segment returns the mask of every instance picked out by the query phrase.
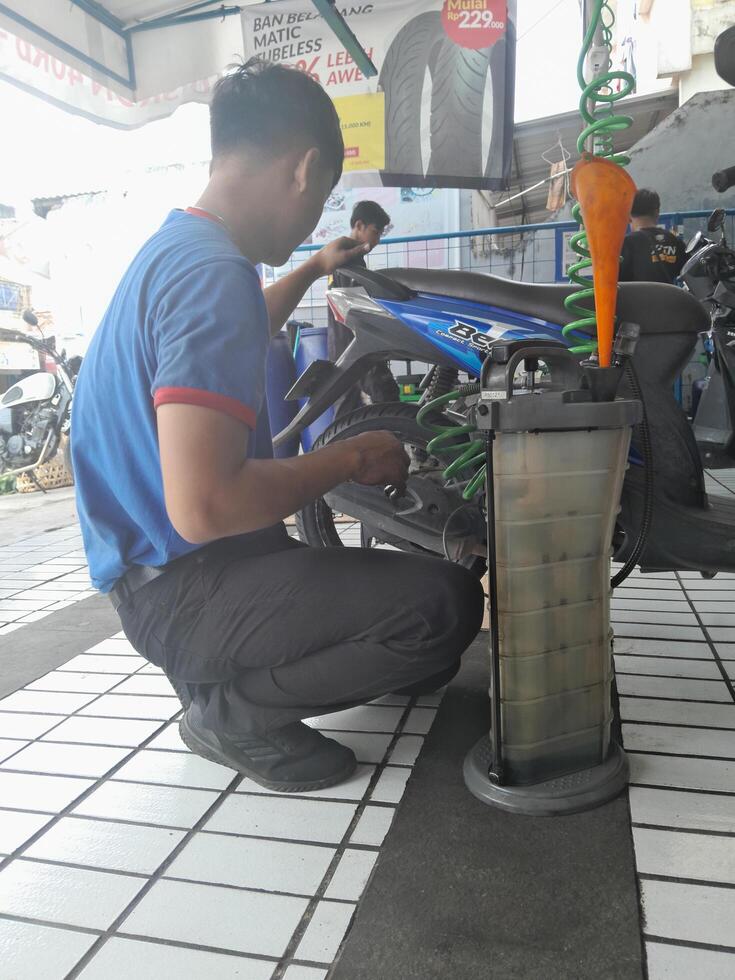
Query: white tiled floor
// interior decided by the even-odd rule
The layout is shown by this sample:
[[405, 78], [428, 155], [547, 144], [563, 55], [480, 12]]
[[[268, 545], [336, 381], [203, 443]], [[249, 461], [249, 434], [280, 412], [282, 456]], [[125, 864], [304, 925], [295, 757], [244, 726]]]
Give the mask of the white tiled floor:
[[34, 536], [12, 545], [0, 546], [0, 636], [10, 633], [30, 623], [39, 621], [57, 610], [95, 594], [90, 583], [78, 525], [74, 525]]
[[[125, 980], [142, 972], [161, 980], [205, 976], [214, 980], [324, 980], [363, 893], [440, 699], [424, 697], [414, 708], [397, 698], [313, 720], [314, 724], [355, 749], [361, 766], [349, 782], [319, 795], [280, 796], [188, 753], [177, 735], [179, 706], [162, 674], [135, 653], [120, 633], [99, 643], [0, 703], [0, 975], [16, 980], [58, 980], [75, 977]], [[735, 640], [735, 574], [708, 581], [693, 573], [646, 576], [636, 573], [614, 595], [612, 613], [624, 740], [631, 764], [630, 802], [650, 980], [735, 979]], [[75, 527], [0, 550], [0, 636], [91, 593]]]
[[340, 948], [440, 699], [424, 698], [413, 708], [408, 700], [392, 697], [371, 705], [315, 719], [313, 723], [355, 750], [360, 766], [350, 781], [319, 794], [278, 795], [188, 752], [179, 739], [175, 719], [181, 707], [162, 674], [136, 654], [119, 633], [0, 702], [0, 856], [0, 905], [0, 975], [17, 980], [61, 980], [65, 977], [128, 979], [132, 976], [224, 978], [322, 980]]
[[[634, 574], [615, 594], [612, 611], [624, 743], [631, 767], [630, 805], [637, 867], [640, 883], [649, 980], [733, 980], [735, 976], [735, 697], [731, 678], [735, 675], [735, 647], [727, 645], [718, 631], [734, 623], [735, 575], [720, 575], [708, 581], [696, 573], [649, 575]], [[717, 473], [717, 478], [735, 486], [733, 475]], [[727, 493], [722, 486], [710, 481], [711, 492]]]

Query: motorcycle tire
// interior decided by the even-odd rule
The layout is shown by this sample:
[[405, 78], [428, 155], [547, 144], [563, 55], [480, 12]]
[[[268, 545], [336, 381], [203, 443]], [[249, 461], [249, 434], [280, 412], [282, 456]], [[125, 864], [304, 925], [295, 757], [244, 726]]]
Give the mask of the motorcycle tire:
[[445, 38], [439, 10], [417, 15], [401, 29], [391, 43], [380, 71], [379, 86], [385, 96], [385, 172], [412, 177], [423, 176], [425, 172], [421, 143], [421, 107], [427, 70], [432, 73], [436, 53]]
[[[419, 407], [408, 403], [386, 403], [363, 408], [338, 419], [319, 436], [311, 449], [316, 450], [333, 442], [349, 438], [368, 431], [385, 430], [392, 432], [404, 443], [419, 449], [425, 449], [431, 435], [415, 420]], [[323, 498], [319, 498], [296, 514], [296, 524], [300, 540], [314, 548], [345, 547], [336, 528], [332, 510]], [[486, 572], [486, 560], [478, 556], [470, 556], [458, 562], [481, 578]], [[428, 554], [430, 553], [405, 541], [405, 549], [398, 545], [399, 549], [415, 553]], [[362, 547], [366, 546], [366, 535], [361, 533]], [[442, 415], [442, 423], [447, 425], [448, 419]], [[376, 486], [375, 493], [382, 494], [382, 489]]]

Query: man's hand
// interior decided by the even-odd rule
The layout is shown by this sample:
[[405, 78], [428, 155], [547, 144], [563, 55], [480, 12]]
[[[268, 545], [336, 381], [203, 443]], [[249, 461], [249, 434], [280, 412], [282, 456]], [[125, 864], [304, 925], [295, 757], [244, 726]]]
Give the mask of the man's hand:
[[291, 315], [308, 289], [320, 278], [330, 275], [341, 266], [346, 265], [370, 251], [369, 245], [356, 243], [352, 238], [342, 237], [330, 243], [314, 254], [311, 258], [297, 266], [294, 270], [263, 291], [270, 320], [271, 335], [275, 335]]
[[344, 445], [348, 445], [356, 451], [356, 464], [351, 478], [358, 483], [368, 485], [381, 485], [390, 484], [403, 487], [407, 479], [410, 460], [401, 443], [394, 435], [386, 431], [375, 431], [363, 433], [345, 441]]
[[364, 433], [350, 439], [338, 440], [316, 451], [284, 459], [245, 459], [250, 432], [244, 422], [213, 409], [193, 405], [170, 403], [157, 408], [158, 435], [166, 508], [173, 527], [187, 541], [196, 544], [266, 528], [294, 513], [348, 479], [370, 485], [405, 484], [409, 461], [400, 442], [390, 433], [383, 431]]
[[359, 257], [366, 255], [370, 250], [370, 246], [366, 244], [361, 244], [348, 237], [341, 237], [330, 243], [314, 254], [312, 260], [320, 276], [329, 276], [342, 266], [347, 265]]

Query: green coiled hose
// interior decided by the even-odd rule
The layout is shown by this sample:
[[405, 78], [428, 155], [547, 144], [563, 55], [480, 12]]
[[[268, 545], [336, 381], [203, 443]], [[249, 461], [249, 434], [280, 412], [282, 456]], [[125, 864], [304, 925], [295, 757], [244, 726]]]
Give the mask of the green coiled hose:
[[[581, 89], [580, 110], [585, 126], [577, 141], [578, 153], [583, 154], [588, 139], [592, 140], [593, 152], [623, 166], [629, 163], [627, 155], [615, 152], [613, 141], [615, 132], [627, 129], [634, 122], [630, 116], [614, 114], [615, 103], [631, 94], [635, 87], [635, 79], [626, 71], [611, 71], [610, 55], [615, 17], [608, 0], [596, 0], [596, 5], [585, 35], [577, 66], [577, 77]], [[427, 447], [429, 453], [454, 457], [442, 473], [447, 480], [458, 477], [468, 470], [475, 471], [461, 494], [469, 502], [484, 486], [486, 474], [484, 441], [473, 437], [477, 431], [473, 425], [440, 424], [431, 414], [440, 414], [444, 406], [465, 396], [479, 392], [479, 385], [468, 385], [427, 402], [419, 411], [417, 421], [434, 435]], [[589, 277], [580, 274], [592, 265], [580, 208], [576, 203], [571, 213], [581, 229], [570, 239], [570, 246], [581, 258], [568, 269], [570, 281], [581, 288], [565, 299], [565, 308], [577, 318], [564, 327], [562, 333], [565, 338], [572, 332], [596, 330], [596, 317], [594, 311], [594, 291]], [[600, 24], [608, 56], [607, 70], [588, 83], [584, 79], [585, 62]], [[591, 353], [597, 350], [596, 342], [590, 341], [571, 348], [573, 353]], [[579, 304], [593, 299], [593, 308]], [[620, 81], [620, 90], [615, 91], [612, 84]]]
[[[577, 79], [581, 89], [580, 110], [585, 126], [577, 139], [577, 150], [581, 155], [585, 150], [587, 141], [591, 140], [593, 153], [625, 167], [631, 160], [625, 153], [616, 153], [613, 144], [614, 133], [629, 128], [633, 122], [632, 117], [614, 113], [614, 104], [635, 90], [635, 79], [629, 72], [611, 70], [610, 52], [615, 18], [607, 0], [596, 0], [596, 5], [586, 32], [577, 65]], [[577, 318], [565, 326], [562, 331], [564, 338], [576, 331], [595, 332], [597, 324], [594, 309], [594, 292], [590, 278], [582, 273], [592, 265], [580, 207], [576, 202], [571, 213], [580, 228], [570, 239], [570, 247], [580, 258], [567, 269], [570, 282], [580, 288], [565, 299], [565, 308]], [[584, 75], [585, 62], [599, 26], [602, 26], [603, 41], [608, 50], [607, 70], [587, 84]], [[597, 342], [591, 340], [571, 348], [573, 353], [594, 353], [597, 349]], [[612, 84], [620, 81], [620, 90], [615, 91]], [[588, 304], [592, 299], [592, 309]]]
[[478, 394], [480, 389], [479, 384], [470, 384], [442, 395], [425, 404], [419, 411], [417, 418], [418, 423], [435, 435], [427, 445], [427, 452], [439, 456], [444, 455], [453, 456], [452, 460], [443, 471], [444, 478], [448, 480], [457, 477], [461, 477], [464, 470], [475, 471], [461, 494], [464, 500], [469, 501], [483, 488], [485, 479], [485, 442], [478, 438], [466, 438], [476, 433], [475, 425], [469, 424], [460, 425], [441, 423], [430, 416], [434, 413], [442, 417], [440, 413], [444, 406], [463, 397]]

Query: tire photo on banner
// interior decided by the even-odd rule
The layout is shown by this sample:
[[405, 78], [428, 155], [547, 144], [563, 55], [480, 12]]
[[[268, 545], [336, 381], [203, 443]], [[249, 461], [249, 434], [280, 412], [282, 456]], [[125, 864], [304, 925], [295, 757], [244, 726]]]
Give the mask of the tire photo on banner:
[[502, 182], [508, 168], [506, 156], [512, 143], [503, 129], [514, 125], [507, 109], [509, 97], [512, 103], [515, 51], [515, 24], [508, 14], [507, 0], [444, 0], [443, 10], [423, 13], [409, 21], [398, 33], [389, 47], [380, 73], [379, 86], [385, 94], [386, 116], [386, 171], [393, 178], [398, 173], [419, 183], [422, 178], [438, 178], [449, 173], [474, 185], [480, 179]]
[[388, 49], [379, 77], [379, 87], [385, 93], [385, 168], [388, 173], [412, 176], [421, 176], [427, 173], [430, 156], [422, 144], [422, 136], [429, 128], [422, 124], [423, 115], [422, 108], [430, 96], [433, 72], [437, 54], [445, 38], [441, 23], [440, 11], [430, 11], [413, 18], [398, 33]]

